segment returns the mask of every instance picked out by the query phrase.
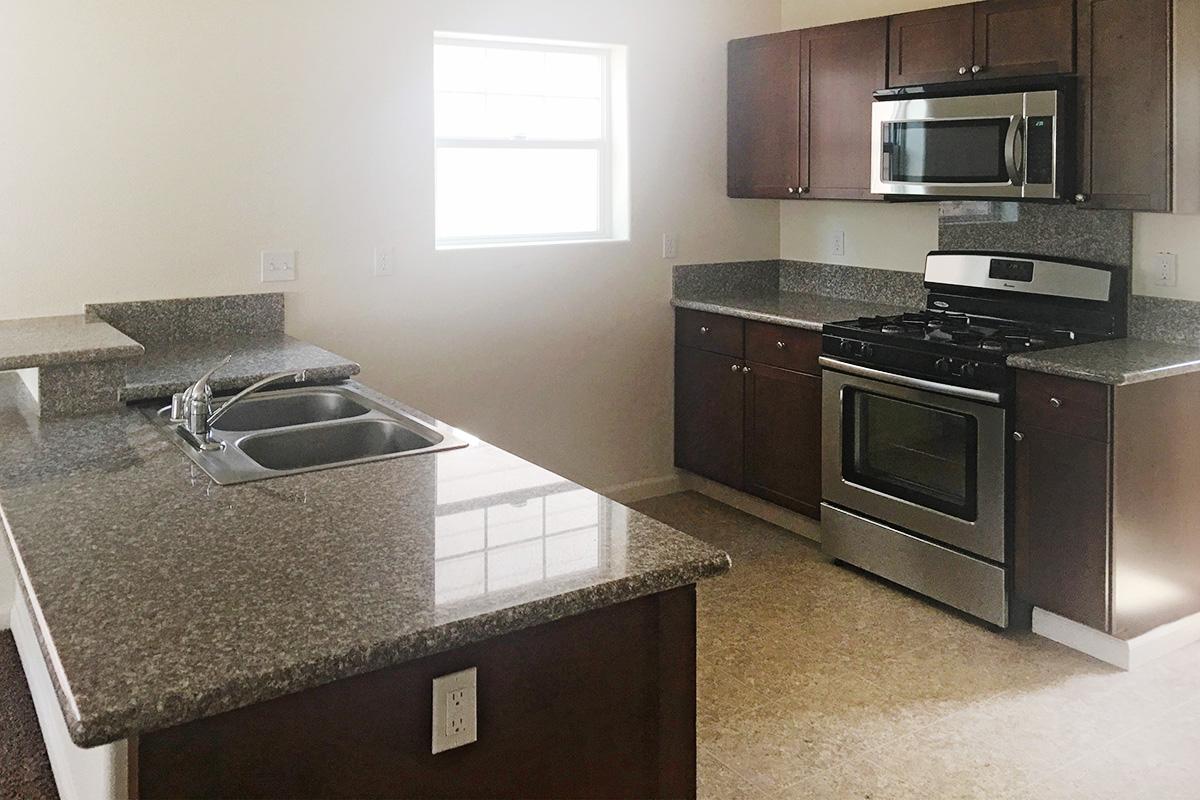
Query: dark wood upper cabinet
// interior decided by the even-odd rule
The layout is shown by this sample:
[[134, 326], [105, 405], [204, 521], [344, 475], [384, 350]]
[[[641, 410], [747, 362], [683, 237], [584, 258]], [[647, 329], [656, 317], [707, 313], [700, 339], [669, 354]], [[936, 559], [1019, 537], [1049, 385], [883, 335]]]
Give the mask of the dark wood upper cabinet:
[[795, 195], [801, 183], [800, 172], [800, 31], [794, 31], [731, 41], [728, 48], [728, 196], [733, 197], [762, 198], [785, 198]]
[[1087, 207], [1162, 212], [1171, 211], [1171, 68], [1172, 0], [1078, 0], [1079, 114], [1080, 154], [1079, 173], [1080, 199]]
[[690, 347], [676, 347], [675, 373], [675, 466], [739, 489], [743, 481], [744, 442], [743, 418], [745, 378], [741, 359]]
[[989, 0], [984, 2], [951, 6], [897, 15], [890, 18], [890, 50], [889, 87], [1032, 75], [1068, 74], [1075, 70], [1075, 0]]
[[746, 491], [812, 517], [819, 517], [821, 496], [821, 377], [752, 362], [748, 365], [745, 422], [746, 451], [745, 484]]
[[1033, 75], [1069, 74], [1075, 71], [1075, 0], [993, 0], [974, 4], [975, 45], [971, 71], [979, 78], [996, 78]]
[[970, 68], [974, 61], [974, 30], [975, 20], [973, 4], [966, 4], [893, 15], [889, 21], [890, 56], [887, 84], [892, 87], [930, 83], [941, 83], [973, 79]]
[[873, 92], [883, 87], [887, 79], [887, 18], [879, 18], [803, 30], [801, 38], [800, 186], [805, 189], [802, 197], [817, 199], [883, 199], [870, 193], [871, 147], [871, 120]]

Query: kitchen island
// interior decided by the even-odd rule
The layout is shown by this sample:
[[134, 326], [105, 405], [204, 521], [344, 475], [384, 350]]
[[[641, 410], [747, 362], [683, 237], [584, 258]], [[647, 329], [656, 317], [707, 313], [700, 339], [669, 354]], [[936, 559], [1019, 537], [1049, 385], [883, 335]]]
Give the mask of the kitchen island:
[[[77, 763], [89, 781], [75, 796], [689, 796], [695, 792], [695, 582], [728, 570], [728, 555], [468, 435], [465, 448], [228, 486], [216, 485], [134, 407], [59, 419], [41, 418], [16, 377], [0, 374], [0, 506], [19, 581], [14, 626], [26, 668], [46, 679], [42, 694], [29, 675], [45, 731], [48, 692], [67, 742], [48, 742], [55, 765]], [[431, 680], [470, 667], [478, 671], [478, 742], [431, 754]], [[354, 384], [374, 400], [435, 424], [427, 416]]]

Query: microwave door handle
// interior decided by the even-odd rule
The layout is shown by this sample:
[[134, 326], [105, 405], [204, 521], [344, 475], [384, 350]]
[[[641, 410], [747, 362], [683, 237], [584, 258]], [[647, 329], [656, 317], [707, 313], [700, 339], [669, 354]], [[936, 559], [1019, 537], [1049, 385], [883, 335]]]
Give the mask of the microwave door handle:
[[1024, 147], [1024, 137], [1022, 129], [1024, 121], [1023, 117], [1011, 117], [1010, 123], [1005, 142], [1005, 154], [1006, 166], [1010, 181], [1015, 186], [1023, 185]]

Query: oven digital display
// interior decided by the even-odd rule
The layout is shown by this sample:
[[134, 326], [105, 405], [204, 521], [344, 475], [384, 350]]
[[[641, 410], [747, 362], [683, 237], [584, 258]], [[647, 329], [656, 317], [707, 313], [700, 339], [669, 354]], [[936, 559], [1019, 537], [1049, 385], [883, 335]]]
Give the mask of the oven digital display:
[[1030, 261], [1003, 259], [992, 259], [990, 263], [989, 277], [993, 279], [1029, 283], [1033, 281], [1034, 273], [1034, 263]]

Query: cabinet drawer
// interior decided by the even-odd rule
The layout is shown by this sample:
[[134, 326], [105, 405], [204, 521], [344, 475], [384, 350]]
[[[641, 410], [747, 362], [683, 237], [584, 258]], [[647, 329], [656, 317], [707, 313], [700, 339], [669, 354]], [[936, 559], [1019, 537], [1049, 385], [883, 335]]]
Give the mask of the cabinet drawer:
[[1109, 409], [1110, 390], [1107, 385], [1035, 373], [1017, 372], [1016, 427], [1036, 427], [1101, 441], [1110, 440]]
[[676, 318], [676, 341], [678, 345], [696, 348], [739, 358], [744, 355], [743, 319], [687, 309], [677, 309]]
[[812, 331], [758, 322], [746, 322], [746, 358], [751, 361], [818, 376], [820, 372], [818, 361], [822, 347], [821, 334]]

